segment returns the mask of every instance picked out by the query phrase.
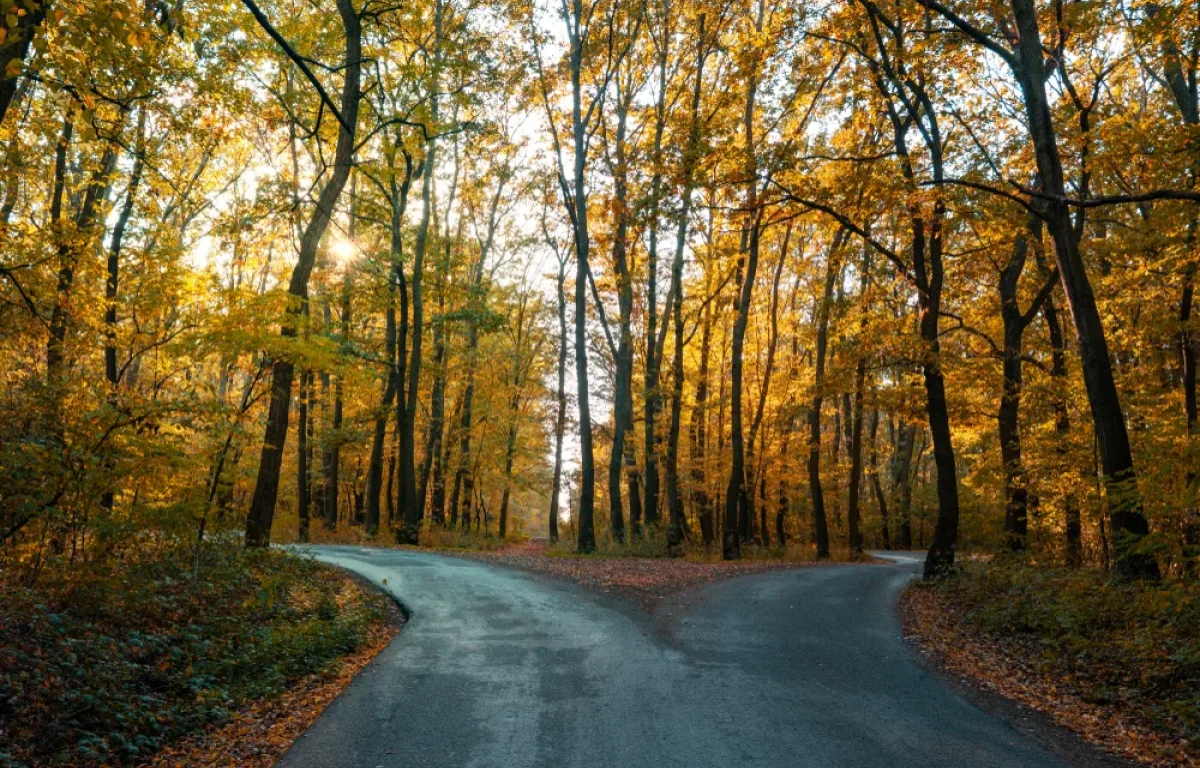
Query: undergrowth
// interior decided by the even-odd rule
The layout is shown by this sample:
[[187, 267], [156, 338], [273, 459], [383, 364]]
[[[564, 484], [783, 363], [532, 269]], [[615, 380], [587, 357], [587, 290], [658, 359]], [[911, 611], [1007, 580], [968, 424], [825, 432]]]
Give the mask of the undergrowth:
[[228, 543], [207, 545], [197, 577], [192, 576], [191, 548], [170, 548], [67, 570], [42, 580], [37, 588], [5, 586], [6, 599], [0, 607], [0, 767], [135, 765], [180, 737], [225, 720], [234, 709], [256, 698], [271, 696], [356, 649], [387, 612], [383, 597], [364, 590], [340, 572], [310, 560], [276, 551], [248, 551]]
[[991, 563], [968, 563], [957, 575], [940, 580], [932, 585], [961, 609], [968, 627], [987, 635], [1024, 660], [1078, 688], [1085, 701], [1137, 710], [1157, 729], [1186, 738], [1194, 746], [1200, 744], [1200, 583], [1180, 581], [1117, 583], [1100, 571], [1046, 568], [999, 560]]
[[[609, 533], [597, 538], [595, 550], [587, 555], [580, 555], [574, 538], [565, 537], [546, 548], [546, 554], [552, 556], [586, 556], [652, 558], [669, 557], [665, 530], [655, 526], [646, 526], [637, 537], [628, 535], [623, 542], [615, 541]], [[817, 562], [815, 550], [811, 545], [799, 544], [790, 544], [784, 547], [776, 545], [764, 547], [754, 542], [742, 542], [739, 559], [748, 561]], [[683, 550], [683, 559], [694, 562], [716, 562], [724, 560], [721, 545], [719, 541], [707, 546], [696, 539], [685, 542]], [[871, 561], [871, 556], [863, 554], [851, 554], [848, 548], [834, 548], [829, 559], [834, 562]]]

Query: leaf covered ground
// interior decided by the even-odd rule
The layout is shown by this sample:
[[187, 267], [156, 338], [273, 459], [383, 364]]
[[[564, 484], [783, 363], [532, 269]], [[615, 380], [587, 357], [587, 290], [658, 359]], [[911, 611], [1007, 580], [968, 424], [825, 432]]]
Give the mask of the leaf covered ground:
[[547, 575], [577, 583], [582, 586], [626, 598], [648, 611], [655, 609], [668, 597], [690, 587], [743, 575], [815, 565], [815, 562], [776, 559], [772, 560], [702, 561], [661, 557], [639, 557], [596, 555], [576, 555], [557, 550], [548, 550], [544, 543], [535, 541], [494, 551], [451, 551], [454, 555]]
[[[135, 766], [159, 758], [157, 765], [256, 765], [251, 753], [275, 748], [280, 752], [308, 723], [274, 726], [280, 721], [315, 714], [344, 687], [341, 676], [361, 665], [395, 633], [389, 615], [390, 601], [330, 567], [276, 551], [248, 552], [234, 545], [208, 545], [198, 575], [193, 578], [190, 547], [72, 569], [60, 579], [43, 579], [36, 588], [5, 585], [6, 599], [0, 607], [0, 767], [15, 768], [38, 766]], [[221, 758], [221, 750], [229, 746], [246, 751]]]
[[901, 611], [907, 635], [918, 642], [921, 650], [949, 673], [1048, 715], [1051, 719], [1114, 754], [1158, 768], [1200, 767], [1200, 591], [1194, 583], [1115, 584], [1098, 572], [999, 564], [969, 564], [958, 576], [931, 584], [914, 585], [902, 596]]

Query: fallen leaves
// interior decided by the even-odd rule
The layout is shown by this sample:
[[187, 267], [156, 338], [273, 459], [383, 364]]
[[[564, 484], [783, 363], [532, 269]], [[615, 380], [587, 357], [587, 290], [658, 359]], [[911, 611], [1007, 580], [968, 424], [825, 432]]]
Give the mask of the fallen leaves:
[[1147, 722], [1146, 713], [1112, 703], [1087, 700], [1076, 681], [1070, 675], [1051, 672], [1052, 667], [1036, 663], [1037, 652], [1014, 638], [989, 635], [974, 631], [964, 619], [963, 610], [947, 596], [934, 589], [919, 585], [907, 590], [902, 596], [900, 610], [906, 637], [917, 642], [922, 652], [942, 668], [957, 677], [1048, 715], [1056, 724], [1072, 731], [1109, 752], [1154, 768], [1194, 768], [1200, 765], [1200, 755], [1182, 738], [1174, 738], [1151, 727]]
[[[326, 565], [277, 551], [252, 551], [215, 541], [206, 547], [198, 574], [193, 571], [192, 548], [144, 550], [133, 556], [64, 569], [35, 585], [3, 584], [6, 599], [0, 602], [0, 766], [138, 766], [160, 754], [174, 755], [181, 741], [231, 728], [229, 740], [274, 724], [270, 702], [297, 690], [312, 689], [329, 674], [379, 640], [395, 604], [383, 594]], [[315, 707], [306, 698], [284, 706], [281, 712]], [[164, 765], [181, 765], [173, 756]], [[218, 764], [242, 765], [241, 759]]]
[[750, 574], [801, 567], [814, 564], [792, 561], [732, 561], [698, 562], [679, 559], [558, 555], [548, 555], [538, 543], [532, 543], [495, 551], [455, 551], [448, 554], [543, 574], [576, 583], [587, 588], [614, 594], [629, 599], [645, 610], [654, 610], [668, 597], [689, 587]]
[[160, 751], [152, 761], [143, 764], [142, 768], [269, 768], [275, 765], [292, 744], [350, 684], [355, 677], [387, 646], [400, 630], [404, 620], [395, 604], [388, 600], [387, 619], [374, 625], [359, 648], [319, 673], [309, 676], [279, 696], [256, 701], [240, 710], [225, 724], [185, 739], [170, 748]]

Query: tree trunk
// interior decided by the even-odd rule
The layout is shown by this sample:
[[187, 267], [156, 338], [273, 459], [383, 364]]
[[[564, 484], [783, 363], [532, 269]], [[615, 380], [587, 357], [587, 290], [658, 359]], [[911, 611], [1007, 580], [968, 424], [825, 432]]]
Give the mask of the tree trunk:
[[897, 513], [900, 541], [900, 549], [907, 551], [913, 549], [913, 542], [911, 522], [911, 490], [912, 462], [915, 439], [915, 428], [901, 420], [896, 431], [896, 441], [893, 452], [892, 463], [892, 481], [893, 493], [898, 493]]
[[[1002, 353], [1003, 391], [998, 414], [998, 426], [1004, 472], [1006, 505], [1005, 526], [1009, 549], [1021, 552], [1025, 547], [1028, 529], [1029, 494], [1027, 474], [1023, 463], [1019, 416], [1022, 387], [1022, 348], [1024, 331], [1041, 307], [1037, 302], [1025, 313], [1019, 308], [1017, 292], [1030, 247], [1039, 248], [1042, 234], [1041, 219], [1030, 213], [1026, 232], [1018, 235], [1011, 258], [1000, 276], [999, 287], [1004, 334]], [[1035, 302], [1045, 301], [1052, 282]]]
[[866, 359], [860, 356], [856, 369], [851, 431], [851, 460], [847, 514], [849, 547], [852, 554], [862, 553], [863, 543], [860, 527], [860, 507], [861, 483], [863, 471], [862, 462], [863, 404], [865, 394], [865, 381]]
[[820, 473], [821, 443], [821, 415], [828, 343], [828, 331], [835, 283], [841, 276], [840, 251], [845, 235], [845, 229], [839, 229], [835, 235], [827, 253], [826, 270], [823, 293], [816, 310], [817, 316], [816, 346], [814, 380], [814, 392], [808, 414], [809, 436], [809, 450], [807, 468], [810, 490], [816, 551], [819, 558], [830, 557], [829, 533]]
[[[743, 357], [745, 336], [758, 265], [761, 209], [757, 200], [758, 170], [754, 129], [758, 76], [757, 66], [752, 66], [748, 74], [743, 114], [743, 162], [746, 185], [745, 216], [737, 264], [738, 288], [737, 310], [730, 350], [731, 426], [731, 468], [726, 492], [723, 532], [723, 560], [740, 559], [740, 539], [748, 504], [745, 482], [745, 453], [742, 417]], [[759, 2], [755, 28], [761, 33], [763, 26], [764, 2]]]
[[[116, 407], [119, 378], [116, 343], [117, 329], [117, 310], [120, 270], [120, 260], [124, 237], [134, 206], [144, 167], [146, 110], [139, 111], [137, 145], [134, 162], [123, 205], [113, 229], [108, 255], [105, 300], [105, 345], [104, 350], [105, 376], [109, 389], [106, 399], [110, 406]], [[111, 512], [114, 504], [114, 492], [110, 489], [102, 493], [101, 506]], [[108, 471], [112, 470], [112, 459], [106, 462]]]
[[587, 342], [587, 284], [589, 269], [588, 191], [586, 184], [586, 161], [590, 135], [588, 122], [584, 115], [583, 57], [585, 44], [581, 29], [584, 22], [583, 0], [572, 0], [570, 18], [566, 19], [570, 40], [569, 65], [572, 93], [573, 193], [568, 200], [574, 232], [576, 260], [574, 339], [578, 417], [578, 427], [580, 435], [580, 475], [577, 544], [579, 552], [590, 552], [595, 550], [594, 512], [595, 465], [590, 405]]
[[880, 516], [882, 544], [885, 550], [891, 550], [892, 546], [888, 513], [888, 505], [886, 496], [883, 490], [878, 471], [878, 434], [879, 414], [878, 409], [873, 409], [870, 418], [869, 438], [871, 447], [870, 458], [870, 472], [872, 484]]
[[560, 507], [560, 492], [562, 479], [563, 449], [567, 401], [565, 389], [565, 377], [568, 342], [566, 319], [566, 306], [565, 285], [567, 259], [560, 259], [556, 283], [556, 295], [559, 326], [559, 340], [557, 366], [557, 384], [556, 393], [557, 407], [554, 430], [555, 452], [553, 479], [548, 520], [548, 535], [551, 544], [557, 543], [559, 537], [558, 526]]
[[[631, 90], [620, 83], [621, 73], [618, 69], [617, 77], [615, 151], [613, 162], [613, 203], [615, 222], [612, 251], [614, 276], [617, 286], [619, 313], [619, 339], [615, 362], [613, 437], [609, 466], [609, 506], [611, 531], [614, 541], [621, 543], [626, 538], [621, 486], [623, 464], [630, 467], [630, 527], [635, 536], [640, 533], [641, 517], [640, 503], [637, 497], [637, 474], [632, 441], [626, 437], [633, 429], [632, 374], [633, 358], [631, 327], [633, 307], [632, 281], [627, 259], [629, 213], [626, 150], [626, 125]], [[654, 229], [651, 223], [651, 239]]]
[[[424, 511], [422, 501], [418, 497], [415, 448], [415, 420], [419, 402], [419, 389], [424, 325], [422, 287], [424, 260], [427, 251], [433, 202], [433, 178], [436, 167], [437, 143], [435, 135], [429, 137], [426, 143], [421, 193], [422, 211], [415, 238], [412, 277], [412, 345], [408, 368], [407, 401], [401, 415], [400, 464], [403, 527], [400, 533], [400, 541], [412, 545], [418, 544]], [[439, 0], [435, 10], [433, 46], [434, 50], [429, 88], [430, 102], [430, 125], [439, 125], [439, 95], [442, 60], [444, 2]]]
[[706, 465], [707, 433], [707, 402], [709, 382], [709, 365], [713, 320], [713, 312], [711, 305], [703, 310], [699, 369], [696, 378], [695, 404], [692, 410], [690, 426], [690, 457], [693, 501], [696, 508], [703, 543], [706, 547], [715, 542], [714, 506], [708, 492]]
[[[395, 302], [398, 285], [396, 273], [400, 268], [399, 260], [394, 253], [388, 288], [389, 297], [385, 317], [385, 336], [384, 345], [388, 359], [388, 367], [380, 406], [375, 419], [373, 436], [367, 476], [365, 529], [368, 537], [376, 537], [379, 528], [383, 473], [383, 458], [386, 436], [387, 421], [396, 397], [399, 377], [396, 364], [397, 346], [397, 334]], [[392, 478], [389, 474], [389, 504]]]
[[1041, 37], [1034, 0], [1012, 0], [1011, 4], [1016, 21], [1018, 44], [1011, 62], [1023, 94], [1028, 129], [1035, 151], [1041, 188], [1050, 198], [1044, 206], [1043, 217], [1054, 241], [1058, 265], [1076, 331], [1084, 380], [1095, 426], [1102, 469], [1106, 484], [1116, 571], [1126, 578], [1158, 578], [1158, 565], [1154, 556], [1136, 551], [1136, 544], [1150, 533], [1148, 522], [1144, 515], [1128, 435], [1101, 318], [1072, 225], [1059, 150], [1046, 91]]
[[32, 10], [16, 17], [16, 26], [9, 28], [7, 38], [0, 50], [0, 123], [4, 119], [17, 91], [20, 71], [31, 46], [34, 37], [45, 20], [47, 10], [52, 4], [48, 1], [31, 6]]
[[[361, 31], [360, 20], [351, 0], [336, 0], [345, 35], [345, 51], [340, 113], [346, 124], [339, 128], [332, 170], [320, 193], [312, 216], [301, 237], [299, 257], [292, 273], [288, 288], [291, 299], [281, 333], [285, 339], [297, 336], [296, 320], [308, 298], [308, 283], [320, 243], [338, 198], [349, 177], [353, 161], [354, 135], [360, 99], [361, 53]], [[288, 415], [295, 364], [282, 357], [273, 362], [270, 401], [257, 480], [246, 523], [246, 546], [263, 547], [268, 545], [278, 493], [283, 452], [288, 429]]]
[[312, 452], [309, 441], [311, 428], [309, 422], [309, 404], [311, 393], [312, 373], [310, 369], [301, 370], [298, 411], [297, 492], [297, 506], [299, 529], [299, 542], [306, 543], [309, 539], [311, 502], [310, 465]]
[[[430, 516], [434, 523], [444, 518], [444, 469], [442, 463], [442, 446], [444, 438], [446, 373], [447, 359], [444, 323], [440, 320], [434, 324], [434, 353], [433, 364], [434, 380], [432, 386], [425, 454], [422, 465], [418, 496], [418, 504], [424, 509], [428, 495], [428, 485], [432, 474], [434, 487]], [[439, 318], [445, 314], [445, 271], [447, 264], [438, 269], [442, 274], [439, 279], [438, 314]]]

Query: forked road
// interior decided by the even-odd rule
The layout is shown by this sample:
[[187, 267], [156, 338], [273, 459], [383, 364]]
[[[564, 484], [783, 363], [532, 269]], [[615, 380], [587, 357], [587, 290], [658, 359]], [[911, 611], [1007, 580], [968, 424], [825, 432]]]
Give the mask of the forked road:
[[955, 695], [911, 659], [893, 611], [895, 597], [920, 564], [903, 556], [895, 565], [811, 567], [739, 578], [699, 588], [685, 614], [672, 617], [669, 633], [612, 599], [571, 585], [463, 559], [414, 552], [353, 547], [322, 547], [311, 550], [319, 559], [353, 570], [394, 594], [412, 613], [407, 627], [285, 755], [280, 768], [471, 768], [475, 767], [630, 768], [777, 766], [812, 768], [1045, 768], [1096, 764], [1076, 757], [1064, 763], [1039, 742]]

